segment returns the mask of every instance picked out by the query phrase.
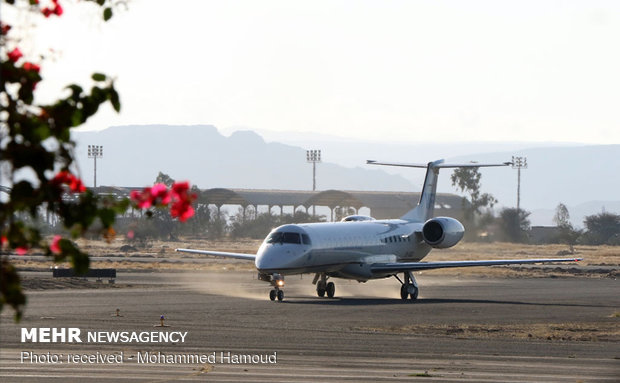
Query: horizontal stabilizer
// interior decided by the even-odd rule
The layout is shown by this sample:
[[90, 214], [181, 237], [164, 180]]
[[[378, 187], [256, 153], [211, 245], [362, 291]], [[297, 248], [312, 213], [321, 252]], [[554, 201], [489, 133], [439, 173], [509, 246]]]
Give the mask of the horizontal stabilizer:
[[[449, 168], [472, 167], [489, 167], [508, 166], [513, 164], [511, 162], [497, 163], [478, 163], [474, 162], [458, 164], [454, 164], [438, 163], [442, 160], [430, 164], [431, 168]], [[429, 167], [429, 164], [416, 163], [401, 163], [383, 162], [372, 160], [367, 160], [367, 164], [374, 165], [395, 166], [402, 167], [425, 168]]]
[[493, 260], [471, 261], [457, 261], [435, 262], [417, 262], [395, 263], [376, 263], [371, 265], [371, 271], [374, 273], [392, 273], [411, 271], [426, 270], [443, 268], [462, 267], [490, 266], [501, 265], [524, 264], [546, 263], [567, 262], [574, 262], [581, 261], [581, 258], [576, 258], [570, 259], [563, 258], [559, 259], [532, 259], [510, 260]]
[[446, 164], [442, 159], [425, 164], [417, 163], [405, 163], [383, 162], [372, 160], [367, 160], [367, 164], [374, 165], [379, 165], [418, 168], [426, 168], [427, 170], [425, 179], [419, 201], [417, 206], [402, 216], [401, 219], [413, 222], [424, 222], [433, 217], [436, 193], [438, 175], [441, 168], [470, 168], [507, 166], [512, 164], [511, 162], [497, 163], [481, 163], [473, 162], [458, 164]]
[[211, 251], [191, 249], [187, 249], [180, 248], [174, 250], [180, 252], [197, 254], [217, 256], [221, 257], [230, 258], [249, 260], [255, 260], [256, 256], [255, 254], [236, 253], [226, 252]]

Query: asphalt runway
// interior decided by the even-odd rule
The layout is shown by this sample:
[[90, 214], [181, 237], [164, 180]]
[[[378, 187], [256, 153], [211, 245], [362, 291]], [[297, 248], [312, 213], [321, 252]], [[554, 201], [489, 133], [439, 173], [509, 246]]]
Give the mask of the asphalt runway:
[[[424, 274], [416, 276], [421, 289], [418, 303], [402, 302], [399, 298], [399, 283], [393, 279], [364, 283], [336, 280], [336, 299], [321, 299], [315, 296], [310, 276], [287, 278], [285, 302], [268, 301], [268, 285], [255, 279], [255, 274], [248, 272], [185, 272], [155, 273], [118, 271], [117, 287], [31, 291], [24, 319], [18, 324], [13, 323], [10, 309], [3, 310], [0, 325], [0, 382], [61, 382], [84, 381], [107, 382], [237, 381], [279, 382], [284, 381], [348, 381], [355, 382], [402, 381], [515, 382], [616, 382], [620, 380], [620, 345], [616, 338], [610, 338], [598, 329], [618, 329], [620, 309], [619, 283], [616, 279], [564, 278], [501, 279], [472, 277], [462, 278]], [[160, 343], [86, 342], [86, 332], [187, 332], [184, 341]], [[84, 343], [42, 343], [20, 342], [21, 328], [48, 328], [76, 327], [82, 331]], [[85, 359], [70, 363], [68, 354], [84, 358], [98, 354], [120, 356], [122, 351], [122, 363], [91, 363]], [[165, 357], [189, 354], [216, 358], [203, 363], [165, 363]], [[562, 338], [545, 336], [560, 327], [570, 333], [576, 327], [588, 330], [595, 338], [580, 339], [581, 333]], [[247, 355], [258, 363], [232, 363], [234, 355]], [[147, 351], [149, 356], [165, 355], [151, 363], [144, 363]], [[62, 363], [43, 362], [48, 352]], [[167, 327], [157, 327], [163, 314]], [[22, 360], [23, 352], [28, 352], [31, 359]], [[25, 273], [35, 277], [43, 273]], [[114, 316], [118, 307], [122, 316]]]

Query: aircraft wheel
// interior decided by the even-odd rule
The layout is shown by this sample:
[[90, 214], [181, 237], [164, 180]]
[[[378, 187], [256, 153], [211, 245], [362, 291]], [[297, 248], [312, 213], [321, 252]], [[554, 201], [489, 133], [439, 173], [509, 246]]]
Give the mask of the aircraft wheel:
[[277, 297], [278, 301], [282, 301], [284, 297], [284, 294], [282, 290], [278, 290], [277, 293]]
[[269, 297], [271, 301], [274, 301], [276, 298], [276, 290], [274, 289], [272, 289], [269, 294]]
[[407, 299], [409, 295], [408, 288], [407, 284], [402, 284], [401, 287], [400, 291], [400, 295], [402, 300], [406, 300]]
[[326, 292], [326, 285], [324, 281], [319, 281], [316, 288], [317, 294], [320, 297], [324, 297]]
[[411, 294], [410, 292], [410, 296], [411, 300], [417, 300], [418, 296], [418, 291], [420, 290], [416, 287], [414, 287], [414, 290]]
[[327, 282], [326, 291], [327, 295], [329, 298], [333, 298], [335, 294], [335, 285], [333, 282], [329, 282], [328, 284]]

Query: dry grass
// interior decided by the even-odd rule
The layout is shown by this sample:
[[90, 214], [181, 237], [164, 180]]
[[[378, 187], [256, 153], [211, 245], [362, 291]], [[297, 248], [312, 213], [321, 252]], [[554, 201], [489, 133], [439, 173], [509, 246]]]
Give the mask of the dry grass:
[[[449, 275], [474, 275], [500, 277], [563, 276], [616, 277], [620, 266], [620, 247], [602, 246], [576, 246], [576, 253], [568, 256], [561, 256], [557, 254], [568, 249], [565, 245], [530, 245], [506, 243], [471, 243], [463, 242], [452, 248], [432, 251], [423, 261], [433, 261], [541, 258], [585, 258], [582, 262], [576, 263], [572, 268], [560, 270], [533, 268], [522, 268], [517, 266], [505, 267], [481, 267], [431, 270], [423, 273]], [[154, 241], [145, 248], [138, 248], [134, 251], [128, 252], [121, 251], [122, 246], [127, 245], [121, 237], [109, 243], [99, 240], [89, 240], [81, 239], [77, 241], [81, 248], [93, 256], [102, 256], [111, 257], [109, 261], [95, 261], [90, 266], [96, 268], [105, 268], [152, 270], [254, 270], [253, 262], [218, 258], [195, 254], [178, 253], [173, 250], [179, 247], [245, 253], [255, 253], [262, 241], [247, 239], [235, 240], [207, 240], [189, 239], [176, 242]], [[14, 263], [21, 269], [46, 269], [54, 266], [69, 267], [68, 264], [55, 264], [48, 260], [36, 261], [18, 260]], [[579, 266], [611, 266], [617, 269], [610, 273], [606, 271], [582, 273]], [[157, 261], [144, 263], [132, 262], [138, 258], [151, 258]], [[211, 258], [211, 262], [192, 262], [192, 259], [204, 259]], [[181, 263], [170, 261], [183, 259]]]
[[428, 324], [381, 328], [375, 327], [358, 327], [352, 329], [359, 331], [430, 336], [443, 336], [472, 339], [506, 338], [540, 340], [559, 341], [620, 342], [620, 327], [617, 321], [602, 321], [594, 323], [538, 323], [522, 325], [504, 324], [474, 325], [462, 324], [457, 326]]
[[519, 266], [482, 267], [434, 270], [425, 272], [426, 273], [457, 275], [481, 275], [510, 277], [537, 276], [567, 276], [571, 275], [599, 277], [617, 276], [617, 270], [610, 275], [606, 272], [580, 273], [579, 266], [612, 266], [616, 268], [620, 267], [620, 246], [575, 246], [575, 253], [570, 255], [558, 255], [567, 250], [567, 245], [532, 245], [497, 242], [498, 243], [480, 243], [462, 242], [452, 248], [432, 251], [423, 261], [476, 260], [501, 259], [562, 258], [566, 259], [583, 258], [583, 261], [571, 265], [577, 270], [558, 270], [554, 271], [519, 267]]

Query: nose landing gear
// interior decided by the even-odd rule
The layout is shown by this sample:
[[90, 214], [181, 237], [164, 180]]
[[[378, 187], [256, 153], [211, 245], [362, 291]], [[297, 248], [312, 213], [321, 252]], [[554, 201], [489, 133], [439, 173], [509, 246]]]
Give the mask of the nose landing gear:
[[270, 290], [269, 297], [271, 301], [275, 301], [276, 299], [279, 301], [283, 301], [284, 297], [284, 292], [280, 289], [285, 286], [284, 285], [284, 278], [282, 275], [276, 274], [272, 274], [271, 277], [270, 283], [274, 286], [274, 289]]
[[271, 301], [275, 301], [277, 299], [278, 301], [282, 301], [284, 297], [284, 292], [278, 288], [276, 287], [270, 291], [269, 296]]

